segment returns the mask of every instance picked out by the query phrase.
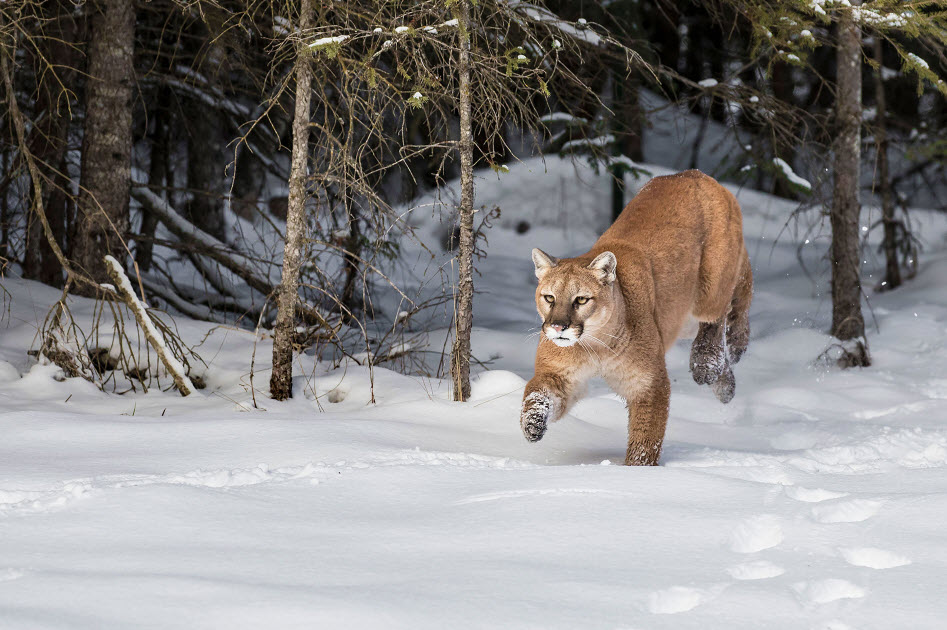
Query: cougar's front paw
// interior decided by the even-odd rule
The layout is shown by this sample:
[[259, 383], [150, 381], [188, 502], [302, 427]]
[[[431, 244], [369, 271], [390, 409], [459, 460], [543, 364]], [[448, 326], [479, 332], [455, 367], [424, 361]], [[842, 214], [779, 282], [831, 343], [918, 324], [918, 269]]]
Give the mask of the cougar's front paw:
[[553, 399], [544, 392], [533, 392], [524, 399], [522, 408], [520, 421], [522, 430], [527, 440], [531, 442], [536, 442], [540, 440], [546, 431], [553, 407]]

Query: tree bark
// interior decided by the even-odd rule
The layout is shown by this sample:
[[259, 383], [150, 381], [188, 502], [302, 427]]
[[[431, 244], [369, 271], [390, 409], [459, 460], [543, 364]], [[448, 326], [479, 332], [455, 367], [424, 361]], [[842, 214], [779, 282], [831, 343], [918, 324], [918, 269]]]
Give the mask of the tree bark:
[[[832, 266], [832, 298], [833, 306], [832, 335], [843, 341], [864, 338], [864, 323], [861, 306], [859, 219], [860, 212], [859, 197], [861, 99], [861, 35], [850, 9], [842, 9], [838, 25], [838, 71], [836, 105], [837, 140], [834, 149], [834, 181], [833, 202], [830, 217], [832, 232], [831, 258]], [[858, 5], [861, 1], [855, 0], [851, 4]], [[867, 350], [864, 358], [867, 364]]]
[[879, 37], [875, 37], [874, 56], [879, 65], [875, 74], [876, 110], [876, 123], [875, 136], [878, 155], [878, 169], [884, 233], [883, 246], [886, 259], [886, 272], [881, 286], [881, 290], [892, 290], [901, 285], [901, 278], [897, 252], [897, 223], [894, 217], [895, 208], [889, 170], [885, 88], [882, 75], [883, 59], [883, 40]]
[[470, 11], [468, 0], [461, 0], [458, 5], [460, 21], [459, 80], [460, 138], [458, 146], [461, 171], [461, 199], [459, 211], [458, 285], [455, 312], [455, 339], [452, 352], [451, 367], [454, 400], [465, 401], [470, 397], [470, 369], [473, 291], [473, 252], [474, 248], [473, 215], [474, 190], [473, 179], [473, 149], [471, 104]]
[[[101, 261], [103, 255], [110, 254], [119, 260], [125, 260], [123, 240], [129, 225], [129, 195], [131, 168], [135, 14], [134, 3], [127, 0], [97, 0], [92, 7], [92, 29], [88, 52], [89, 60], [80, 179], [81, 185], [78, 206], [78, 227], [74, 252], [76, 262], [96, 282], [106, 282], [108, 277]], [[94, 287], [79, 285], [80, 293], [94, 294]]]
[[[293, 140], [287, 216], [287, 222], [281, 283], [278, 292], [278, 312], [274, 331], [273, 364], [270, 386], [272, 397], [277, 400], [285, 400], [292, 397], [292, 367], [295, 315], [305, 224], [306, 181], [308, 160], [308, 146], [312, 72], [308, 49], [301, 45], [296, 61], [296, 92], [293, 128]], [[311, 0], [300, 0], [299, 32], [304, 36], [309, 28], [312, 8]]]
[[187, 141], [187, 184], [191, 197], [185, 207], [186, 215], [193, 224], [219, 239], [224, 239], [223, 202], [223, 190], [221, 185], [224, 179], [223, 166], [224, 162], [222, 149], [223, 121], [221, 114], [215, 107], [209, 107], [195, 99], [189, 99], [186, 111], [189, 118]]
[[[10, 219], [8, 191], [8, 183], [0, 186], [0, 272], [2, 272], [9, 259], [10, 251], [10, 242], [9, 238], [10, 232]], [[0, 151], [0, 172], [7, 173], [9, 168], [8, 166], [11, 152], [7, 148]], [[4, 144], [12, 145], [12, 143], [3, 137]]]
[[[66, 226], [69, 218], [72, 199], [67, 171], [68, 141], [71, 123], [67, 89], [75, 89], [76, 75], [75, 68], [79, 65], [75, 49], [76, 29], [69, 7], [62, 7], [57, 3], [49, 3], [50, 20], [46, 27], [46, 36], [38, 41], [39, 50], [32, 50], [34, 70], [38, 77], [44, 77], [37, 86], [35, 109], [36, 124], [30, 134], [30, 149], [37, 160], [44, 168], [48, 183], [42, 190], [46, 215], [55, 238], [61, 249], [66, 247]], [[35, 216], [31, 216], [27, 226], [26, 249], [23, 264], [24, 277], [58, 287], [63, 287], [64, 273], [59, 261], [46, 239], [42, 222]], [[45, 65], [51, 62], [57, 63], [54, 78], [45, 72]], [[39, 194], [39, 188], [32, 187], [31, 195]]]
[[[157, 91], [157, 105], [153, 113], [154, 127], [149, 139], [151, 144], [148, 183], [153, 193], [163, 198], [167, 198], [166, 189], [173, 188], [173, 173], [169, 163], [170, 147], [170, 126], [167, 121], [171, 114], [170, 103], [170, 90], [162, 85]], [[150, 271], [153, 260], [153, 241], [158, 223], [158, 215], [143, 203], [141, 207], [142, 219], [139, 233], [141, 237], [135, 244], [135, 256], [139, 269], [143, 272]]]
[[[620, 68], [612, 67], [612, 107], [614, 114], [612, 118], [613, 131], [616, 138], [612, 152], [614, 156], [626, 156], [634, 162], [643, 162], [642, 120], [639, 96], [639, 86], [637, 78], [632, 78], [626, 82], [624, 75]], [[621, 164], [612, 164], [611, 198], [612, 220], [616, 220], [626, 205], [625, 166]]]
[[348, 220], [349, 233], [344, 245], [345, 278], [341, 298], [341, 303], [344, 308], [341, 314], [343, 318], [352, 318], [356, 312], [360, 310], [362, 306], [361, 300], [356, 300], [355, 291], [360, 269], [361, 241], [361, 235], [359, 227], [360, 218], [357, 206], [352, 206]]
[[[775, 61], [772, 67], [770, 84], [775, 98], [791, 107], [795, 107], [795, 100], [792, 67], [789, 63], [782, 61]], [[777, 136], [774, 141], [774, 157], [780, 158], [792, 167], [795, 163], [796, 153], [795, 132], [789, 137], [782, 135]], [[773, 190], [775, 195], [789, 199], [797, 199], [798, 195], [796, 191], [785, 177], [776, 175]], [[790, 123], [795, 131], [797, 125]]]
[[[91, 281], [85, 276], [75, 271], [62, 251], [46, 216], [44, 205], [44, 196], [41, 192], [43, 178], [30, 150], [26, 135], [25, 123], [17, 102], [13, 78], [13, 56], [15, 52], [4, 46], [0, 46], [0, 73], [7, 98], [7, 112], [13, 128], [20, 155], [25, 162], [30, 176], [31, 185], [41, 193], [33, 195], [31, 214], [41, 222], [48, 244], [67, 275], [67, 286], [76, 281], [86, 285]], [[2, 21], [3, 16], [0, 12], [0, 27], [6, 26]]]

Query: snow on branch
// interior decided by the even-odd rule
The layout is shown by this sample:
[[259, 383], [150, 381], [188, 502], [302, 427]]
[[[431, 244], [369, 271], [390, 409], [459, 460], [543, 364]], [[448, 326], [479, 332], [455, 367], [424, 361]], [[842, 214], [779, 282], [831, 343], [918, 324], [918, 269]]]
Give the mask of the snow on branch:
[[811, 183], [794, 172], [791, 166], [781, 158], [775, 157], [773, 159], [773, 163], [780, 171], [785, 178], [791, 183], [807, 192], [811, 192], [812, 188]]
[[316, 40], [307, 45], [312, 49], [318, 49], [322, 47], [341, 43], [348, 39], [350, 35], [338, 35], [336, 36], [324, 37]]
[[573, 140], [565, 143], [560, 152], [566, 153], [581, 150], [589, 150], [605, 148], [615, 143], [615, 136], [611, 134], [603, 135], [587, 139], [585, 138]]
[[566, 112], [557, 111], [545, 114], [539, 118], [539, 122], [544, 124], [555, 123], [564, 123], [570, 125], [575, 125], [579, 126], [586, 125], [590, 122], [587, 119], [570, 114]]
[[[508, 6], [514, 11], [533, 21], [550, 25], [572, 40], [582, 41], [595, 46], [604, 46], [604, 39], [590, 28], [580, 28], [574, 24], [563, 19], [545, 7], [535, 5], [525, 0], [507, 0]], [[586, 20], [580, 20], [580, 24], [584, 25]]]
[[167, 371], [172, 377], [176, 387], [182, 396], [187, 396], [195, 391], [194, 386], [189, 378], [183, 365], [168, 348], [163, 335], [154, 325], [144, 306], [135, 294], [132, 286], [121, 264], [112, 255], [105, 255], [104, 260], [107, 267], [108, 273], [114, 284], [116, 292], [133, 313], [147, 341], [155, 350], [159, 358]]

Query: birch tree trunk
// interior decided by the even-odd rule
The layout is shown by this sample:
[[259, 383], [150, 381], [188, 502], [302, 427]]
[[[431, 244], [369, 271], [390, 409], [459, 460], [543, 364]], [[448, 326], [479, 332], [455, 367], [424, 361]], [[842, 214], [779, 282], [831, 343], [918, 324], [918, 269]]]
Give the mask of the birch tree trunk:
[[470, 75], [471, 71], [470, 48], [471, 44], [470, 27], [470, 12], [468, 0], [462, 0], [459, 4], [460, 29], [459, 74], [460, 132], [459, 149], [461, 173], [461, 200], [459, 210], [458, 284], [455, 311], [455, 337], [451, 361], [451, 373], [455, 401], [466, 401], [470, 395], [470, 366], [473, 293], [473, 251], [474, 247], [473, 216], [474, 189], [473, 184], [473, 137], [471, 111]]
[[[832, 295], [833, 309], [832, 334], [842, 341], [865, 338], [864, 323], [861, 307], [859, 221], [860, 210], [859, 197], [861, 98], [861, 35], [850, 9], [843, 9], [840, 14], [838, 29], [836, 120], [838, 135], [834, 150], [834, 181], [833, 202], [830, 217], [832, 232], [831, 260], [832, 264]], [[867, 365], [871, 362], [863, 343], [859, 340], [855, 360], [848, 365]], [[853, 0], [852, 5], [859, 5], [861, 0]]]
[[[97, 282], [107, 282], [107, 274], [101, 262], [103, 255], [110, 254], [120, 260], [124, 260], [122, 240], [128, 229], [132, 139], [132, 116], [134, 72], [133, 61], [135, 25], [134, 3], [127, 0], [99, 0], [92, 5], [92, 32], [87, 54], [89, 61], [80, 177], [81, 187], [78, 204], [78, 226], [74, 253], [77, 263]], [[95, 290], [90, 286], [80, 286], [80, 292], [87, 294]]]
[[[270, 384], [271, 395], [276, 400], [285, 400], [292, 397], [292, 371], [293, 343], [299, 274], [304, 236], [310, 105], [312, 72], [308, 49], [301, 43], [296, 62], [296, 93], [293, 126], [293, 140], [285, 241], [281, 283], [278, 289], [278, 313], [274, 330], [273, 367]], [[299, 32], [304, 37], [310, 26], [311, 0], [300, 0]]]
[[883, 40], [879, 37], [875, 37], [874, 56], [879, 65], [875, 72], [876, 114], [877, 125], [875, 130], [876, 148], [878, 155], [878, 168], [884, 232], [883, 242], [886, 261], [886, 270], [881, 290], [891, 290], [901, 285], [901, 278], [897, 252], [897, 225], [894, 217], [895, 208], [889, 170], [886, 110], [886, 100], [882, 73], [883, 61]]

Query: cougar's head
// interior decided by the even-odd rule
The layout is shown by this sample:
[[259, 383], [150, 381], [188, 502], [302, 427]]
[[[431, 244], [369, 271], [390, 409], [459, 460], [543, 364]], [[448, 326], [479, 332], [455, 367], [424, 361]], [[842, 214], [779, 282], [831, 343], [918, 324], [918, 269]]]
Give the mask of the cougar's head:
[[611, 252], [607, 251], [600, 254], [590, 263], [575, 259], [559, 260], [538, 249], [532, 249], [536, 275], [539, 280], [536, 295], [537, 310], [543, 319], [542, 331], [547, 338], [560, 347], [567, 347], [577, 343], [585, 332], [592, 334], [608, 321], [614, 308], [615, 293], [612, 288], [616, 278], [616, 256]]

